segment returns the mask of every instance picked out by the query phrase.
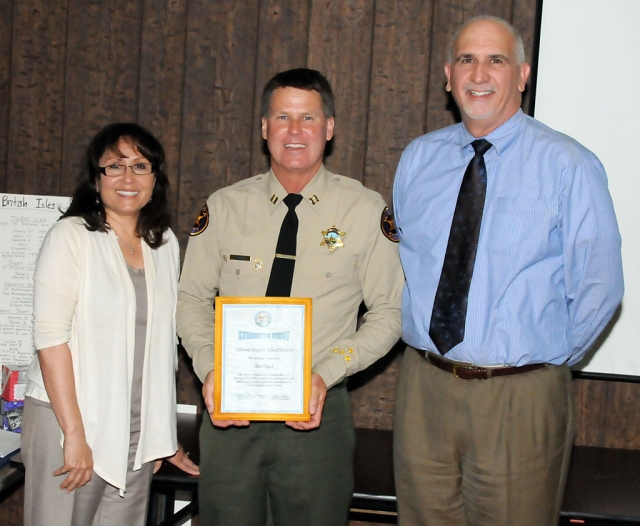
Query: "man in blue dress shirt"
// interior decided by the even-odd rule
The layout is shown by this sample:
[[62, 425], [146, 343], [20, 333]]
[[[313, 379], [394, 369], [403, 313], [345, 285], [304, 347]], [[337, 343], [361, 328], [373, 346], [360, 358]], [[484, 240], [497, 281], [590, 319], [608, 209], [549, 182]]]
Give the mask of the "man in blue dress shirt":
[[[574, 432], [574, 412], [569, 366], [580, 360], [611, 318], [623, 295], [620, 237], [604, 169], [596, 156], [574, 140], [523, 114], [519, 104], [531, 68], [525, 62], [522, 41], [516, 30], [501, 18], [479, 17], [467, 22], [453, 39], [445, 71], [448, 86], [461, 113], [463, 122], [420, 137], [410, 144], [401, 158], [394, 185], [394, 206], [406, 283], [403, 296], [403, 339], [408, 345], [400, 372], [394, 424], [394, 456], [400, 525], [511, 525], [526, 526], [557, 525]], [[486, 193], [466, 306], [462, 341], [441, 351], [431, 336], [433, 307], [439, 283], [462, 178], [473, 155], [477, 138], [490, 142], [484, 156]]]

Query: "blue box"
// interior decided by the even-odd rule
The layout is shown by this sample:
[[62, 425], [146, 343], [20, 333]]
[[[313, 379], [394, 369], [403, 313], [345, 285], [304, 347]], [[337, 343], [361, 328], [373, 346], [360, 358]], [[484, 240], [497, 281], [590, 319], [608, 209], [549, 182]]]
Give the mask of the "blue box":
[[18, 409], [22, 409], [24, 405], [24, 401], [22, 400], [10, 401], [2, 399], [0, 401], [0, 414], [4, 415], [6, 412]]

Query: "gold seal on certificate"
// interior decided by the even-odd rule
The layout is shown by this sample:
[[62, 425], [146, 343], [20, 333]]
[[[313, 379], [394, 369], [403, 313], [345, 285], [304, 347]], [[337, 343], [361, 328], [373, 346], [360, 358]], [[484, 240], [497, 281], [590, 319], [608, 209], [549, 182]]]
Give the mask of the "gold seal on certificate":
[[312, 300], [308, 298], [260, 297], [217, 297], [215, 301], [215, 343], [214, 347], [215, 393], [214, 420], [231, 420], [308, 421], [310, 417], [308, 406], [310, 391], [311, 363], [311, 318]]

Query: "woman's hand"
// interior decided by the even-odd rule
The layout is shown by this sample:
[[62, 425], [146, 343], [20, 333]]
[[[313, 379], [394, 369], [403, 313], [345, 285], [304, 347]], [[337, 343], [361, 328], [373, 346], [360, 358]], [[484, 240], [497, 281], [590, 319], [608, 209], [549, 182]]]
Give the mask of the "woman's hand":
[[46, 390], [53, 410], [64, 436], [63, 452], [64, 456], [64, 464], [52, 474], [56, 476], [67, 475], [59, 487], [68, 493], [85, 484], [91, 479], [93, 468], [92, 451], [86, 441], [85, 431], [79, 408], [75, 387], [75, 379], [71, 354], [67, 342], [59, 345], [39, 350], [38, 357]]
[[[200, 476], [199, 468], [189, 457], [187, 453], [185, 453], [181, 445], [178, 445], [178, 450], [174, 455], [165, 459], [163, 459], [174, 465], [186, 473], [195, 476]], [[153, 471], [155, 473], [159, 470], [162, 464], [162, 460], [157, 460]]]
[[68, 493], [86, 484], [91, 478], [93, 471], [93, 463], [92, 452], [85, 439], [84, 436], [80, 437], [65, 436], [64, 443], [64, 465], [52, 473], [55, 476], [67, 475], [59, 488]]

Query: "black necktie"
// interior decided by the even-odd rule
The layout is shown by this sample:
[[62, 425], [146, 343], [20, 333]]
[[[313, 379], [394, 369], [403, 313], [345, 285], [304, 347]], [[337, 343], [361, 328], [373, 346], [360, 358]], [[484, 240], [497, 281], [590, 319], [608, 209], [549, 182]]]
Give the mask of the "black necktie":
[[430, 324], [429, 334], [442, 356], [464, 339], [468, 295], [473, 271], [484, 205], [486, 190], [487, 174], [483, 155], [492, 146], [488, 141], [481, 139], [472, 142], [475, 154], [467, 167], [461, 185], [450, 230], [449, 238], [440, 278], [435, 298]]
[[277, 297], [290, 297], [295, 264], [295, 259], [297, 243], [298, 219], [295, 210], [296, 206], [301, 202], [302, 198], [301, 194], [288, 194], [283, 201], [288, 206], [288, 211], [282, 223], [277, 243], [275, 256], [266, 292], [266, 296]]

